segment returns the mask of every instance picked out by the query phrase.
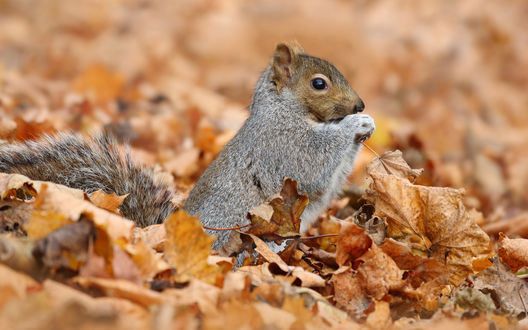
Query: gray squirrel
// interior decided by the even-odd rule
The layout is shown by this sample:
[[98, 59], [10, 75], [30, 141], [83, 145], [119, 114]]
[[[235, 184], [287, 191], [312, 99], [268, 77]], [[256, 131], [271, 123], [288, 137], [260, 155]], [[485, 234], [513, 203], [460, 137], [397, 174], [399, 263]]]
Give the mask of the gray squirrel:
[[[301, 217], [301, 230], [305, 230], [338, 194], [353, 166], [354, 161], [363, 142], [370, 137], [375, 128], [374, 120], [366, 114], [357, 114], [364, 110], [364, 104], [340, 72], [329, 62], [306, 54], [297, 43], [282, 43], [277, 45], [270, 64], [262, 74], [256, 86], [250, 107], [250, 116], [235, 136], [226, 145], [196, 183], [183, 207], [189, 214], [198, 215], [204, 226], [216, 228], [229, 228], [249, 223], [246, 216], [250, 210], [266, 201], [281, 190], [284, 176], [296, 180], [300, 193], [308, 194], [309, 204]], [[35, 180], [50, 181], [91, 192], [101, 189], [107, 193], [128, 194], [120, 208], [122, 215], [143, 226], [161, 222], [177, 208], [171, 202], [172, 193], [169, 185], [156, 180], [153, 170], [137, 165], [128, 153], [122, 151], [110, 137], [83, 138], [69, 134], [61, 134], [39, 140], [0, 146], [0, 172], [23, 174]], [[229, 231], [207, 231], [218, 236], [212, 248], [218, 249], [228, 240]]]

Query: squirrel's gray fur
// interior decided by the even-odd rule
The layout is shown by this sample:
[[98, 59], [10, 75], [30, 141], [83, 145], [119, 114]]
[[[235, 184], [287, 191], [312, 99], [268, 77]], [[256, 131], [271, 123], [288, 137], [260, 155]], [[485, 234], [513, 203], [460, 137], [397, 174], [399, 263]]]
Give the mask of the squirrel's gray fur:
[[[250, 108], [250, 116], [236, 135], [225, 147], [197, 182], [183, 208], [193, 215], [198, 215], [205, 226], [217, 228], [228, 228], [246, 224], [248, 211], [266, 201], [281, 190], [284, 176], [298, 181], [299, 192], [308, 194], [309, 203], [302, 216], [301, 229], [305, 229], [338, 193], [351, 170], [362, 141], [371, 136], [375, 126], [371, 116], [356, 113], [363, 110], [363, 103], [339, 71], [326, 61], [303, 54], [299, 46], [279, 44], [270, 65], [264, 72], [257, 83]], [[120, 150], [109, 137], [103, 136], [93, 139], [85, 139], [72, 135], [62, 134], [39, 141], [0, 146], [0, 172], [20, 173], [36, 180], [51, 181], [90, 192], [100, 189], [107, 193], [129, 194], [120, 209], [124, 216], [134, 220], [141, 226], [162, 222], [174, 209], [169, 189], [166, 185], [156, 182], [152, 170], [136, 165], [127, 153]], [[219, 237], [212, 247], [219, 249], [227, 240], [229, 231], [209, 231]], [[314, 77], [324, 79], [328, 88], [317, 91], [313, 85]]]
[[115, 193], [119, 195], [129, 194], [119, 208], [122, 215], [143, 226], [162, 222], [174, 209], [171, 199], [172, 195], [168, 185], [155, 179], [154, 172], [150, 169], [139, 166], [131, 157], [130, 153], [125, 150], [121, 150], [115, 140], [106, 134], [93, 138], [84, 138], [71, 134], [58, 134], [53, 136], [45, 136], [37, 141], [28, 141], [21, 143], [8, 144], [0, 146], [0, 172], [22, 174], [34, 180], [50, 181], [86, 191], [90, 193], [100, 189], [106, 193]]

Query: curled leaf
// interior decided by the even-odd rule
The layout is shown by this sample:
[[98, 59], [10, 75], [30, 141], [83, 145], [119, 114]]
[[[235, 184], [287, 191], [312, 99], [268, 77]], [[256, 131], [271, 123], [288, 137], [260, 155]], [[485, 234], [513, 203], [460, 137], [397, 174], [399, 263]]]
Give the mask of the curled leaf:
[[246, 232], [260, 236], [264, 236], [271, 239], [275, 238], [297, 236], [299, 235], [301, 216], [305, 208], [308, 204], [308, 199], [307, 194], [299, 195], [296, 181], [288, 178], [284, 178], [283, 187], [279, 196], [274, 197], [270, 202], [259, 206], [253, 210], [249, 212], [248, 217], [251, 222], [251, 226]]

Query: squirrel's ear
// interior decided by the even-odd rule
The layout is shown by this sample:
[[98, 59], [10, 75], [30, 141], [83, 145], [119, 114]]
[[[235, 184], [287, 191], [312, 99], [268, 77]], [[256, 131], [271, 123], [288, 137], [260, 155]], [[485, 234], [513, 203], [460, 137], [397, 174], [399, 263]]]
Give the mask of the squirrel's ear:
[[291, 43], [282, 43], [278, 44], [275, 50], [272, 60], [272, 65], [273, 73], [272, 80], [275, 84], [279, 93], [282, 88], [285, 85], [289, 82], [293, 74], [293, 66], [298, 60], [298, 55], [304, 52], [303, 48], [296, 42]]

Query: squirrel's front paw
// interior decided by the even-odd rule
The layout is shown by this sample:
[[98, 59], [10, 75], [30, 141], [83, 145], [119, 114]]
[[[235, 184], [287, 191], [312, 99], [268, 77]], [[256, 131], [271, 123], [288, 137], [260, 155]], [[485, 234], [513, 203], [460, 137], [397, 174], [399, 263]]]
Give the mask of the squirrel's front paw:
[[355, 133], [354, 138], [354, 143], [362, 143], [366, 141], [373, 133], [375, 129], [375, 124], [373, 119], [371, 116], [364, 114], [353, 114], [355, 115], [350, 115], [345, 118], [349, 123], [352, 127], [353, 133]]

